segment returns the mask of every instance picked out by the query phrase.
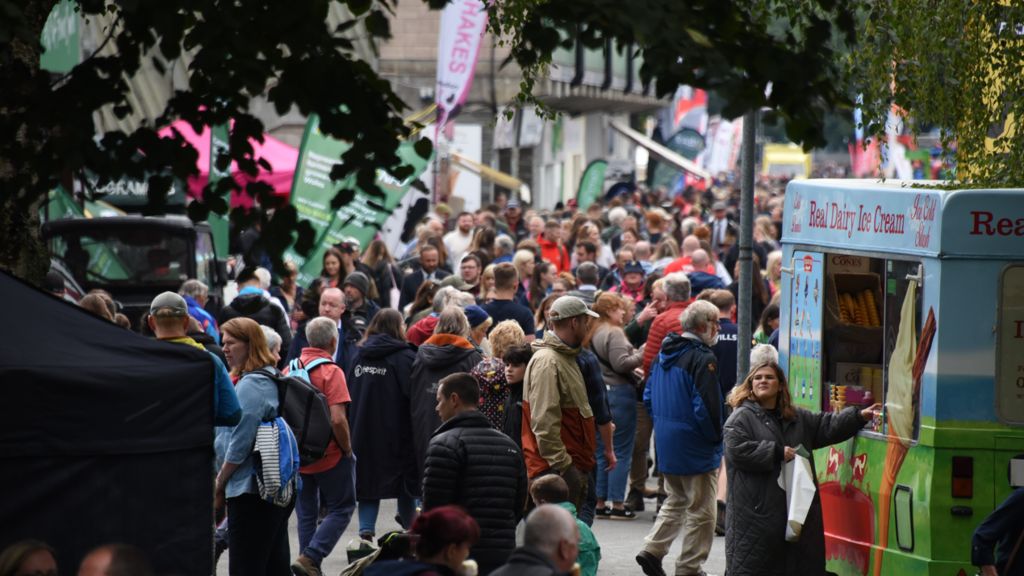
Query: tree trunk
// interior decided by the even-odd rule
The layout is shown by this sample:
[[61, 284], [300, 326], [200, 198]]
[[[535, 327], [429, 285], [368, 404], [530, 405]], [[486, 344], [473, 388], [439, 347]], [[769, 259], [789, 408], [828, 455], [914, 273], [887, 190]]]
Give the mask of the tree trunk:
[[[37, 174], [28, 179], [18, 178], [19, 160], [0, 154], [0, 208], [0, 268], [37, 285], [41, 284], [49, 267], [49, 255], [40, 235], [39, 209], [47, 199], [47, 190], [37, 190], [47, 180]], [[25, 150], [40, 149], [43, 142], [25, 142], [30, 136], [24, 125], [19, 126], [15, 121], [25, 113], [18, 100], [22, 89], [31, 90], [40, 75], [47, 73], [39, 69], [41, 52], [39, 42], [27, 42], [19, 36], [15, 36], [0, 48], [0, 86], [5, 87], [0, 93], [0, 125], [14, 128], [7, 137], [14, 137]], [[25, 38], [38, 39], [56, 0], [25, 0], [20, 8], [26, 32]], [[1, 185], [5, 181], [18, 183], [12, 186]]]

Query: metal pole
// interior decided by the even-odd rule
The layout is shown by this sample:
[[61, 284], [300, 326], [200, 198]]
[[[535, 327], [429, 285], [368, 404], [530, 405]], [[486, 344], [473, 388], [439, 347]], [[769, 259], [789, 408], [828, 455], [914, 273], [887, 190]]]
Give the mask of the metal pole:
[[738, 337], [737, 376], [740, 381], [747, 376], [750, 366], [750, 352], [752, 341], [751, 319], [752, 307], [752, 275], [757, 274], [759, 280], [760, 270], [754, 270], [752, 261], [754, 177], [756, 129], [759, 115], [755, 109], [746, 113], [744, 117], [742, 147], [739, 255], [740, 272], [739, 279], [737, 327]]

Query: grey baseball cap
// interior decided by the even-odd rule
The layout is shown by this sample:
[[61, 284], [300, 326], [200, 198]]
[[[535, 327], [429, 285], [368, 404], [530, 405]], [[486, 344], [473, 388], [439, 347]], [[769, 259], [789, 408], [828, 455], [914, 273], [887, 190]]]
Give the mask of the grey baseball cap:
[[566, 319], [582, 315], [587, 315], [592, 317], [599, 318], [598, 314], [589, 309], [585, 302], [581, 299], [575, 296], [567, 296], [560, 297], [553, 302], [549, 310], [548, 315], [549, 319], [553, 321]]
[[187, 305], [183, 297], [173, 292], [168, 291], [160, 294], [153, 299], [150, 308], [150, 314], [157, 317], [183, 317], [188, 315]]

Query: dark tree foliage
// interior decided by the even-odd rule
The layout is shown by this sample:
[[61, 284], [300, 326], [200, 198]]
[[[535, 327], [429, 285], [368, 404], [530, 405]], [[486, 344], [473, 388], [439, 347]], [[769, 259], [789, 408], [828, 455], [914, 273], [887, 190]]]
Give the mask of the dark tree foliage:
[[[352, 30], [378, 41], [389, 36], [388, 16], [397, 0], [345, 0], [354, 18], [331, 31], [326, 25], [329, 0], [180, 0], [157, 2], [130, 0], [77, 0], [85, 17], [109, 12], [115, 20], [109, 41], [117, 47], [116, 55], [89, 55], [68, 74], [58, 79], [39, 69], [40, 32], [56, 0], [0, 0], [0, 265], [28, 278], [39, 278], [45, 270], [45, 254], [38, 242], [37, 209], [48, 190], [89, 170], [103, 179], [147, 178], [154, 184], [195, 173], [196, 152], [181, 137], [159, 138], [155, 130], [179, 117], [197, 129], [232, 121], [230, 154], [217, 159], [221, 167], [233, 160], [250, 175], [264, 167], [247, 142], [262, 139], [263, 125], [248, 112], [252, 97], [264, 94], [280, 113], [295, 105], [303, 114], [319, 113], [323, 132], [354, 143], [332, 175], [355, 174], [358, 187], [373, 191], [375, 170], [383, 166], [399, 177], [407, 174], [395, 154], [399, 140], [409, 135], [400, 115], [405, 106], [368, 63], [359, 58], [343, 32]], [[660, 97], [682, 83], [715, 91], [727, 100], [726, 116], [767, 105], [783, 117], [790, 138], [811, 147], [823, 144], [823, 112], [847, 103], [834, 47], [855, 40], [851, 0], [497, 0], [491, 4], [490, 28], [512, 46], [512, 58], [524, 71], [522, 100], [529, 100], [534, 80], [542, 74], [553, 50], [576, 40], [597, 48], [609, 37], [620, 50], [633, 49], [643, 56], [642, 80], [654, 83]], [[189, 89], [176, 92], [154, 126], [144, 126], [129, 134], [114, 132], [95, 136], [92, 114], [106, 105], [128, 114], [128, 77], [148, 58], [159, 68], [184, 52], [191, 54]], [[297, 231], [299, 249], [313, 244], [311, 226], [297, 220], [293, 207], [283, 206], [269, 220], [265, 212], [231, 215], [236, 224], [260, 219], [269, 252], [279, 254]], [[226, 193], [234, 181], [225, 179], [189, 209], [195, 219], [227, 211]], [[248, 192], [270, 201], [266, 186], [250, 185]], [[163, 198], [151, 197], [149, 211], [159, 214]], [[446, 0], [425, 0], [436, 9]], [[352, 190], [342, 190], [338, 197], [351, 198]]]
[[[395, 0], [348, 0], [347, 6], [355, 17], [332, 31], [326, 24], [331, 1], [323, 0], [238, 0], [176, 0], [169, 2], [78, 0], [78, 7], [86, 17], [109, 11], [115, 20], [109, 41], [118, 47], [115, 56], [84, 55], [84, 61], [59, 80], [39, 68], [39, 33], [56, 0], [0, 0], [0, 179], [2, 211], [18, 225], [0, 229], [0, 265], [26, 276], [39, 277], [39, 264], [26, 270], [24, 259], [39, 260], [9, 241], [19, 238], [34, 238], [35, 214], [44, 195], [58, 183], [87, 169], [104, 179], [147, 179], [156, 184], [195, 173], [197, 153], [177, 134], [172, 138], [158, 138], [157, 129], [180, 117], [196, 128], [232, 122], [230, 154], [218, 159], [220, 167], [236, 161], [241, 170], [254, 175], [266, 164], [254, 156], [249, 140], [262, 141], [263, 125], [249, 113], [251, 98], [264, 94], [281, 114], [295, 106], [302, 114], [320, 114], [322, 132], [354, 143], [331, 174], [338, 178], [354, 173], [358, 187], [375, 191], [375, 169], [386, 167], [398, 178], [407, 175], [412, 168], [401, 166], [395, 152], [399, 140], [409, 134], [399, 113], [406, 107], [370, 65], [356, 55], [352, 42], [341, 33], [356, 26], [375, 39], [389, 36], [387, 13]], [[129, 113], [127, 77], [138, 70], [143, 59], [151, 59], [158, 70], [183, 52], [190, 51], [189, 89], [176, 92], [154, 126], [144, 126], [129, 134], [113, 132], [96, 137], [92, 113], [109, 104], [119, 116]], [[297, 229], [300, 246], [313, 244], [312, 227], [296, 220], [294, 208], [283, 206], [269, 220], [265, 211], [231, 215], [241, 224], [261, 218], [267, 243], [279, 253]], [[190, 216], [201, 220], [210, 211], [227, 212], [226, 192], [235, 181], [223, 178], [218, 190], [206, 190], [205, 202], [190, 205]], [[246, 191], [269, 201], [269, 188], [253, 183]], [[147, 211], [161, 213], [163, 198], [153, 194]], [[167, 187], [150, 185], [151, 191]]]

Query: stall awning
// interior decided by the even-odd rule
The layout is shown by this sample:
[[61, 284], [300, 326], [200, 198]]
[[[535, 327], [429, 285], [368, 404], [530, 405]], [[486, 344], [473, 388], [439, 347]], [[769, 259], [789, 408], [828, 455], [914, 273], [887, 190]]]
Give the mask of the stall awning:
[[529, 203], [531, 200], [531, 194], [529, 186], [520, 180], [508, 174], [481, 164], [455, 153], [451, 153], [450, 156], [452, 163], [504, 188], [517, 192], [521, 201]]
[[610, 126], [614, 129], [662, 160], [685, 172], [701, 178], [710, 183], [711, 175], [693, 162], [638, 132], [616, 121], [611, 121]]

